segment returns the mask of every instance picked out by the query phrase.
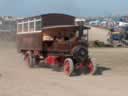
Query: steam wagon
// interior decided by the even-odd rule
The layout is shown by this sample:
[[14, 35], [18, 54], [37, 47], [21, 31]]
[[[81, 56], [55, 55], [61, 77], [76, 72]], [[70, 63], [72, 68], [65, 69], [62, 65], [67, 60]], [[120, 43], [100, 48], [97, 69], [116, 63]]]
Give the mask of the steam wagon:
[[34, 67], [36, 65], [40, 64], [41, 61], [46, 64], [52, 67], [53, 68], [63, 68], [64, 73], [69, 76], [70, 76], [74, 73], [84, 69], [84, 70], [88, 70], [89, 73], [93, 74], [95, 71], [95, 67], [88, 54], [88, 31], [90, 28], [86, 26], [84, 26], [84, 19], [78, 19], [73, 16], [62, 14], [45, 14], [47, 15], [42, 15], [38, 16], [25, 18], [23, 19], [17, 20], [17, 46], [18, 52], [23, 53], [25, 61], [26, 61], [28, 66], [30, 67]]

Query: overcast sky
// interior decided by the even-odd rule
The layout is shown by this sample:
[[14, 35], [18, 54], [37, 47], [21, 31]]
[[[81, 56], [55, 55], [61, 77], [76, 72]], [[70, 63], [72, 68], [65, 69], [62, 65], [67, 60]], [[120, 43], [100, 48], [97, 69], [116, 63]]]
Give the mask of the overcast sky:
[[0, 16], [29, 16], [38, 15], [46, 13], [64, 13], [73, 15], [78, 16], [102, 16], [107, 15], [105, 16], [116, 15], [120, 15], [128, 14], [128, 0], [0, 0]]

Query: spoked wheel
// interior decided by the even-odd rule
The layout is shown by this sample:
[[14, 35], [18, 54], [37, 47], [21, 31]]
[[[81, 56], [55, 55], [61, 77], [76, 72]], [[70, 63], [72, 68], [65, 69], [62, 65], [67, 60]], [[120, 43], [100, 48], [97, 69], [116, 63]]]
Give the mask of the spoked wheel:
[[71, 76], [73, 72], [74, 68], [73, 60], [71, 58], [67, 58], [66, 60], [65, 58], [64, 65], [64, 73], [69, 76]]
[[33, 68], [36, 63], [36, 58], [32, 56], [32, 53], [28, 52], [26, 56], [25, 60], [27, 64], [30, 68]]
[[93, 61], [91, 60], [89, 60], [88, 67], [87, 65], [89, 72], [89, 73], [93, 75], [96, 71], [96, 67]]

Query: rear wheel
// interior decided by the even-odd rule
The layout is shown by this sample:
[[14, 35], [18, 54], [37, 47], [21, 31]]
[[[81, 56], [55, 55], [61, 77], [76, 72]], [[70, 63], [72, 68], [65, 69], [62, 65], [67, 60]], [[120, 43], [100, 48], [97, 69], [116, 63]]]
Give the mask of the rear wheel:
[[64, 60], [64, 73], [69, 76], [71, 76], [73, 72], [74, 68], [73, 60], [70, 58], [68, 58]]
[[33, 55], [32, 57], [32, 53], [30, 52], [28, 52], [25, 60], [27, 64], [31, 69], [32, 67], [33, 69], [34, 65], [36, 65], [36, 59]]

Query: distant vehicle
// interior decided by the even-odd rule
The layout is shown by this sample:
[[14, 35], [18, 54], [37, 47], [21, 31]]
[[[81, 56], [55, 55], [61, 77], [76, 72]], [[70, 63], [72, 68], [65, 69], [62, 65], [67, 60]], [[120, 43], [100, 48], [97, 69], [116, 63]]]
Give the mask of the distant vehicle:
[[111, 32], [110, 36], [111, 42], [114, 47], [122, 47], [126, 45], [123, 41], [124, 40], [124, 36], [123, 36], [122, 32], [115, 32], [111, 30]]
[[90, 20], [89, 25], [96, 26], [100, 24], [100, 21], [98, 20], [94, 20], [96, 21], [91, 21]]
[[125, 27], [128, 26], [128, 23], [126, 22], [119, 22], [119, 26], [121, 27]]
[[32, 17], [30, 17], [18, 20], [17, 23], [17, 45], [18, 51], [24, 54], [25, 61], [27, 61], [27, 65], [28, 63], [29, 67], [33, 67], [36, 65], [37, 65], [42, 61], [46, 64], [55, 69], [62, 68], [63, 68], [64, 72], [66, 75], [71, 76], [72, 74], [84, 69], [88, 70], [88, 72], [93, 74], [95, 71], [95, 67], [88, 54], [88, 31], [90, 28], [86, 26], [84, 26], [84, 20], [77, 19], [73, 16], [62, 14], [47, 14], [45, 15], [38, 16]]

